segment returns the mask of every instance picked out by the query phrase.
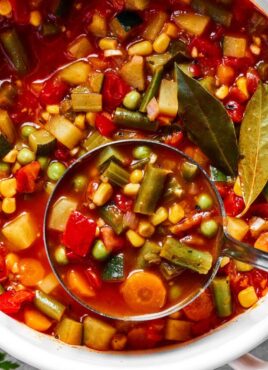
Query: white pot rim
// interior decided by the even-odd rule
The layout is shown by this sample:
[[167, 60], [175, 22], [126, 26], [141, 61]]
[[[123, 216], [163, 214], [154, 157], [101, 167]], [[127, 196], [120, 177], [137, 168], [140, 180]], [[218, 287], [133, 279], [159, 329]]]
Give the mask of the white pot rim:
[[268, 337], [268, 317], [267, 313], [268, 297], [253, 309], [240, 316], [230, 323], [214, 331], [209, 335], [191, 343], [175, 348], [171, 348], [156, 352], [119, 354], [94, 352], [82, 347], [72, 347], [64, 344], [46, 335], [38, 333], [22, 324], [1, 313], [0, 318], [1, 333], [0, 338], [0, 347], [4, 350], [18, 359], [39, 369], [46, 370], [72, 370], [76, 368], [80, 370], [98, 370], [106, 368], [110, 370], [126, 369], [153, 370], [166, 370], [167, 366], [169, 370], [177, 370], [179, 365], [182, 370], [196, 370], [198, 365], [198, 370], [211, 370], [231, 361], [249, 351], [262, 342]]

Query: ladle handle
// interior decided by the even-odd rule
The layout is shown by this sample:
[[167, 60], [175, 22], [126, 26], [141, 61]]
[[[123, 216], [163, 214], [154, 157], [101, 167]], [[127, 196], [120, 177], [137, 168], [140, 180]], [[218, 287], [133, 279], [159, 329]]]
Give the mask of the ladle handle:
[[242, 262], [250, 264], [260, 269], [268, 272], [268, 253], [264, 252], [249, 245], [250, 244], [243, 243], [233, 238], [225, 232], [224, 239], [224, 247], [222, 253], [225, 257], [226, 256], [233, 258]]

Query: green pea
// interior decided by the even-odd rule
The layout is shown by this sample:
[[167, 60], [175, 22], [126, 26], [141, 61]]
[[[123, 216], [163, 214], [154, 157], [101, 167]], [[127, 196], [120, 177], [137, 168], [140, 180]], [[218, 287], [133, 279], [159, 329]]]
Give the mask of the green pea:
[[150, 157], [151, 152], [151, 148], [147, 146], [137, 146], [133, 151], [133, 155], [135, 159], [145, 159]]
[[206, 220], [208, 221], [204, 221], [201, 223], [200, 230], [203, 235], [208, 238], [213, 238], [217, 233], [218, 229], [218, 225], [216, 221], [214, 220]]
[[48, 157], [38, 157], [37, 160], [38, 161], [40, 165], [42, 170], [45, 171], [47, 168], [49, 164], [50, 160]]
[[8, 163], [0, 162], [0, 174], [3, 175], [9, 175], [10, 171], [10, 165]]
[[45, 186], [45, 190], [48, 195], [50, 195], [53, 191], [55, 187], [55, 184], [50, 182], [46, 182]]
[[181, 167], [181, 170], [183, 178], [188, 181], [192, 181], [196, 176], [198, 171], [198, 167], [194, 164], [186, 161], [186, 162], [183, 163]]
[[26, 165], [34, 161], [35, 160], [35, 156], [34, 152], [33, 152], [27, 148], [24, 148], [20, 150], [17, 156], [17, 161], [22, 165]]
[[204, 194], [200, 194], [197, 200], [197, 206], [199, 206], [201, 210], [210, 210], [213, 205], [213, 199], [209, 194], [203, 193]]
[[66, 167], [61, 163], [56, 161], [51, 163], [50, 163], [48, 168], [47, 170], [47, 174], [50, 180], [54, 181], [58, 181], [63, 175], [66, 169]]
[[77, 192], [83, 191], [85, 188], [87, 184], [88, 180], [86, 176], [82, 175], [76, 175], [73, 179], [72, 183], [73, 183], [74, 190]]
[[97, 240], [93, 247], [92, 251], [92, 255], [95, 259], [100, 261], [104, 260], [108, 257], [109, 253], [108, 253], [106, 248], [104, 244], [101, 240]]
[[33, 126], [29, 125], [25, 125], [21, 127], [21, 136], [26, 139], [27, 138], [31, 135], [29, 134], [31, 134], [36, 131], [36, 128]]
[[139, 105], [141, 98], [141, 94], [135, 90], [134, 90], [130, 92], [124, 97], [123, 104], [127, 109], [132, 110], [136, 110], [139, 106]]
[[174, 301], [178, 299], [181, 295], [182, 294], [182, 290], [180, 286], [176, 285], [174, 285], [170, 287], [169, 292], [168, 291], [169, 300]]
[[67, 265], [69, 263], [68, 258], [66, 252], [66, 248], [63, 246], [61, 245], [57, 247], [54, 253], [54, 255], [56, 262], [60, 265]]

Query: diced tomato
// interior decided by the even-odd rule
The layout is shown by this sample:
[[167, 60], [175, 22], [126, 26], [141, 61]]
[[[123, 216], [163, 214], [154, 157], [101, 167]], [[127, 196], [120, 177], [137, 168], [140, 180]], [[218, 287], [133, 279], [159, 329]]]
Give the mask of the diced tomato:
[[93, 267], [88, 267], [85, 271], [86, 276], [91, 286], [95, 289], [99, 289], [101, 287], [102, 283], [98, 273]]
[[4, 281], [7, 277], [7, 270], [5, 261], [5, 257], [1, 254], [0, 255], [0, 282]]
[[265, 218], [268, 218], [268, 203], [259, 203], [261, 204], [256, 204], [252, 205], [248, 213], [248, 214]]
[[103, 100], [104, 108], [110, 111], [114, 110], [115, 109], [122, 103], [125, 96], [130, 90], [130, 88], [123, 79], [113, 72], [109, 72], [105, 74], [105, 75], [102, 92], [103, 96]]
[[96, 116], [95, 122], [95, 126], [102, 136], [111, 137], [114, 132], [115, 132], [117, 128], [115, 124], [113, 123], [111, 119], [106, 116], [106, 115], [98, 113]]
[[230, 117], [233, 121], [235, 123], [240, 123], [242, 120], [244, 115], [245, 107], [241, 104], [233, 100], [228, 100], [225, 105], [225, 106]]
[[173, 147], [179, 147], [179, 146], [183, 140], [184, 139], [184, 135], [182, 131], [178, 131], [180, 132], [174, 132], [174, 133], [170, 135], [165, 138], [164, 143]]
[[233, 190], [230, 190], [227, 196], [225, 197], [224, 202], [225, 210], [228, 216], [230, 216], [234, 217], [241, 213], [243, 210], [245, 206], [245, 205], [244, 201], [242, 197], [236, 195]]
[[199, 321], [204, 320], [209, 318], [212, 313], [214, 309], [214, 305], [212, 297], [209, 290], [207, 290], [204, 292], [197, 298], [191, 303], [184, 308], [183, 311], [187, 318], [193, 321]]
[[27, 290], [23, 290], [17, 291], [11, 290], [13, 291], [7, 291], [0, 295], [0, 311], [1, 311], [7, 314], [14, 314], [19, 312], [23, 304], [28, 302], [32, 302], [35, 296], [34, 292]]
[[128, 342], [131, 347], [137, 349], [152, 348], [158, 343], [162, 340], [164, 339], [163, 331], [164, 325], [160, 325], [152, 323], [149, 324], [149, 325], [137, 327], [129, 331], [128, 336]]
[[123, 212], [125, 213], [129, 211], [132, 211], [133, 207], [133, 200], [124, 195], [125, 194], [118, 193], [117, 195], [116, 193], [115, 200], [116, 206]]
[[220, 46], [217, 42], [206, 39], [203, 37], [195, 37], [190, 44], [190, 51], [195, 47], [196, 47], [198, 51], [200, 56], [198, 60], [201, 70], [204, 75], [209, 75], [214, 74], [216, 69], [221, 62], [222, 55], [222, 51]]
[[62, 236], [62, 241], [65, 246], [70, 249], [76, 254], [81, 257], [85, 257], [89, 251], [92, 245], [95, 238], [96, 228], [96, 222], [93, 220], [86, 217], [78, 211], [74, 211], [70, 216], [67, 222], [66, 228]]
[[200, 336], [206, 333], [211, 329], [212, 329], [212, 324], [211, 326], [210, 320], [206, 320], [208, 319], [204, 320], [194, 323], [192, 327], [192, 332], [194, 336]]
[[124, 238], [115, 234], [111, 227], [107, 226], [105, 226], [101, 228], [101, 238], [103, 241], [108, 251], [114, 251], [122, 249], [125, 246], [125, 242], [126, 243]]
[[12, 8], [13, 16], [16, 23], [20, 25], [25, 25], [29, 23], [30, 10], [29, 7], [29, 2], [25, 0], [9, 0], [11, 4]]
[[247, 81], [247, 87], [250, 94], [254, 94], [258, 86], [260, 79], [259, 75], [256, 69], [250, 67], [246, 75]]
[[230, 188], [227, 184], [218, 182], [218, 183], [215, 184], [219, 193], [223, 199], [228, 193]]
[[197, 78], [201, 76], [202, 74], [202, 72], [199, 65], [195, 64], [191, 64], [189, 67], [189, 70], [191, 74], [192, 74], [194, 78]]
[[60, 161], [66, 162], [69, 159], [70, 155], [70, 150], [66, 147], [63, 146], [58, 143], [57, 148], [54, 153], [55, 158]]
[[16, 172], [17, 187], [17, 191], [21, 193], [31, 193], [35, 191], [36, 187], [36, 181], [40, 171], [40, 166], [39, 162], [35, 161], [23, 167]]
[[223, 36], [224, 36], [225, 31], [224, 27], [219, 24], [216, 24], [216, 25], [215, 29], [211, 32], [210, 37], [211, 40], [214, 41], [221, 41]]
[[228, 97], [229, 101], [234, 101], [239, 103], [243, 103], [247, 101], [248, 100], [248, 96], [243, 93], [237, 86], [232, 86], [229, 91], [229, 93]]
[[240, 58], [230, 57], [224, 56], [223, 59], [223, 64], [231, 67], [235, 69], [237, 73], [243, 72], [247, 73], [246, 72], [250, 66], [252, 66], [254, 63], [254, 58], [250, 57]]
[[67, 83], [63, 81], [58, 78], [53, 77], [48, 80], [44, 83], [43, 89], [41, 91], [40, 97], [40, 101], [42, 105], [58, 104], [64, 97], [67, 94], [69, 87]]

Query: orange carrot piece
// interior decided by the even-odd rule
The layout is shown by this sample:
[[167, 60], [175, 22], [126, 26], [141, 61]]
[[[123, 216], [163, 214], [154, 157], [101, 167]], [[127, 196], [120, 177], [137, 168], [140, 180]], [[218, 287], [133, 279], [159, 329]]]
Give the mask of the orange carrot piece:
[[83, 272], [73, 268], [68, 271], [67, 276], [67, 284], [71, 290], [75, 292], [77, 295], [88, 298], [95, 296], [95, 292], [93, 288], [88, 282], [83, 274]]
[[26, 308], [24, 312], [24, 320], [25, 324], [33, 329], [38, 331], [43, 332], [47, 331], [51, 326], [52, 325], [52, 321], [50, 320], [44, 315], [38, 311], [34, 309], [30, 308]]
[[183, 310], [188, 319], [189, 319], [196, 322], [209, 318], [212, 313], [214, 309], [214, 305], [212, 297], [209, 291], [207, 290], [204, 292], [196, 299], [190, 304], [186, 306]]
[[24, 285], [28, 287], [29, 286], [33, 286], [37, 285], [39, 281], [40, 281], [44, 278], [45, 274], [45, 270], [41, 263], [36, 259], [32, 258], [23, 258], [18, 262], [19, 276], [20, 282]]

